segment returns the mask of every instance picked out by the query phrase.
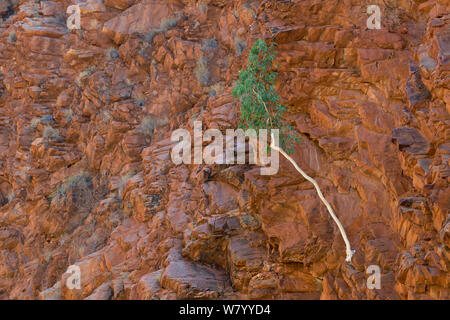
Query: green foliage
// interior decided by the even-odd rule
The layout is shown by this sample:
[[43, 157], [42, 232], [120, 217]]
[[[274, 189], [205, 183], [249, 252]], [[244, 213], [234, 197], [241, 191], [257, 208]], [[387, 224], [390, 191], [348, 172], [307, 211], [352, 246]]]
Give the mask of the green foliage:
[[58, 188], [54, 191], [50, 197], [51, 199], [55, 198], [58, 200], [65, 199], [69, 190], [75, 190], [77, 198], [84, 200], [92, 196], [92, 176], [84, 171], [80, 173], [66, 179], [64, 183]]
[[60, 139], [59, 131], [50, 126], [46, 126], [43, 131], [43, 137], [49, 139], [56, 139], [54, 140]]
[[182, 18], [182, 14], [178, 12], [175, 15], [168, 18], [162, 19], [160, 23], [160, 27], [149, 31], [145, 36], [145, 40], [151, 43], [155, 35], [159, 33], [163, 33], [167, 32], [170, 28], [172, 28], [176, 26], [178, 21]]
[[175, 27], [178, 21], [179, 21], [181, 17], [179, 14], [173, 17], [170, 17], [161, 21], [159, 31], [162, 32], [167, 32], [168, 30], [169, 29]]
[[152, 117], [150, 116], [146, 116], [142, 121], [138, 129], [138, 131], [142, 133], [145, 137], [149, 137], [148, 138], [152, 136], [157, 125], [157, 121]]
[[8, 41], [9, 43], [13, 43], [17, 41], [16, 31], [14, 30], [13, 30], [9, 33], [8, 37]]
[[215, 38], [211, 38], [203, 41], [202, 48], [203, 51], [207, 51], [210, 48], [214, 49], [218, 48], [218, 44], [216, 39]]
[[283, 117], [286, 112], [285, 106], [280, 103], [280, 98], [274, 86], [276, 81], [277, 74], [274, 65], [276, 54], [273, 43], [268, 46], [265, 41], [258, 39], [250, 52], [247, 69], [240, 71], [238, 80], [236, 85], [233, 89], [233, 96], [240, 99], [241, 104], [240, 111], [241, 109], [240, 123], [239, 127], [245, 130], [250, 128], [255, 130], [264, 129], [279, 129], [280, 137], [280, 145], [288, 153], [292, 153], [294, 149], [294, 142], [300, 143], [300, 135], [293, 132], [293, 128]]
[[95, 66], [90, 66], [86, 68], [81, 72], [80, 73], [75, 80], [76, 84], [80, 87], [84, 86], [83, 85], [83, 80], [93, 74], [96, 68]]
[[135, 171], [131, 171], [126, 174], [127, 175], [121, 176], [121, 178], [118, 189], [119, 196], [120, 198], [122, 197], [125, 186], [129, 179], [135, 175], [136, 175], [136, 173]]
[[210, 81], [210, 74], [207, 60], [204, 56], [200, 56], [197, 61], [197, 65], [195, 69], [195, 74], [198, 82], [201, 86], [205, 86], [209, 85]]

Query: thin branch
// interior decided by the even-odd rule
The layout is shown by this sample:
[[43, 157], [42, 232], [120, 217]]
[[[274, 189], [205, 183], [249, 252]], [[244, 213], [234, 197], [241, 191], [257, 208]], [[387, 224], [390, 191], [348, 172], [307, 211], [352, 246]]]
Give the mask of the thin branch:
[[334, 212], [334, 211], [328, 201], [324, 197], [318, 184], [315, 179], [312, 178], [305, 173], [290, 156], [279, 147], [275, 145], [273, 133], [271, 133], [271, 143], [270, 147], [274, 150], [279, 151], [286, 159], [290, 161], [297, 171], [307, 180], [313, 184], [319, 197], [324, 204], [327, 208], [329, 213], [337, 225], [339, 229], [346, 246], [346, 261], [351, 262], [352, 257], [355, 251], [351, 249], [350, 243], [345, 232], [344, 228]]
[[267, 112], [269, 117], [268, 118], [270, 122], [271, 126], [272, 129], [273, 127], [273, 125], [271, 115], [264, 101], [261, 97], [255, 90], [256, 89], [252, 89], [256, 96], [260, 99], [263, 104], [266, 111]]

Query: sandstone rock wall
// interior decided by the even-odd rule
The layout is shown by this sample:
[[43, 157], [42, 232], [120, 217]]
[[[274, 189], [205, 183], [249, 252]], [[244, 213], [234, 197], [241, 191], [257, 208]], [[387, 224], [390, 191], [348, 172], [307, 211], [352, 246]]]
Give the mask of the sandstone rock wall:
[[[390, 0], [386, 1], [328, 0], [276, 1], [166, 0], [2, 0], [0, 12], [0, 299], [174, 299], [189, 298], [222, 299], [240, 298], [311, 299], [449, 299], [450, 217], [449, 213], [450, 109], [450, 4], [448, 0]], [[249, 49], [259, 37], [278, 44], [279, 92], [289, 111], [289, 120], [303, 137], [293, 157], [316, 180], [340, 218], [356, 253], [351, 264], [346, 264], [344, 242], [310, 184], [299, 176], [287, 161], [282, 161], [278, 175], [261, 176], [257, 167], [246, 165], [174, 165], [170, 158], [171, 132], [178, 128], [192, 129], [194, 121], [202, 121], [205, 128], [237, 128], [239, 107], [230, 94], [239, 70], [245, 66]], [[373, 31], [366, 28], [366, 7], [372, 3], [381, 6], [382, 29]], [[73, 3], [81, 6], [81, 30], [68, 30], [66, 8]], [[378, 264], [382, 273], [380, 290], [368, 290], [366, 268]], [[77, 264], [81, 271], [81, 290], [70, 290], [66, 284], [68, 266]]]

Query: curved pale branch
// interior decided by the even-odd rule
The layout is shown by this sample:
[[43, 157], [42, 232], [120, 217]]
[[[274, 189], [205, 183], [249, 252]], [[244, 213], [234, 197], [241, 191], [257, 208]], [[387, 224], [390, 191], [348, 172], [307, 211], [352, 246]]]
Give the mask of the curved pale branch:
[[346, 261], [351, 262], [352, 257], [355, 251], [356, 250], [352, 250], [344, 228], [334, 212], [334, 211], [329, 203], [325, 198], [322, 193], [320, 188], [316, 180], [307, 175], [287, 153], [283, 151], [280, 147], [275, 145], [273, 133], [271, 135], [271, 143], [270, 147], [275, 150], [281, 153], [286, 159], [290, 161], [297, 171], [307, 180], [313, 184], [319, 197], [324, 204], [327, 208], [329, 213], [337, 225], [344, 241], [346, 246]]

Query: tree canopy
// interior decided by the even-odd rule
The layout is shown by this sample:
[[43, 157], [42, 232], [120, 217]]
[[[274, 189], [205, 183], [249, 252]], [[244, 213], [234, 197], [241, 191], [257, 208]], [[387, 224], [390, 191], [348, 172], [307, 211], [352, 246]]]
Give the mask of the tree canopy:
[[264, 40], [258, 39], [250, 51], [247, 69], [240, 71], [237, 83], [232, 92], [234, 97], [240, 99], [241, 104], [240, 111], [241, 111], [239, 127], [244, 130], [251, 128], [256, 130], [263, 129], [279, 129], [280, 145], [287, 153], [291, 153], [294, 149], [294, 142], [300, 142], [300, 135], [293, 133], [293, 128], [284, 118], [286, 111], [286, 107], [281, 104], [279, 96], [275, 88], [275, 84], [277, 76], [276, 68], [274, 65], [276, 57], [275, 44], [268, 45]]

